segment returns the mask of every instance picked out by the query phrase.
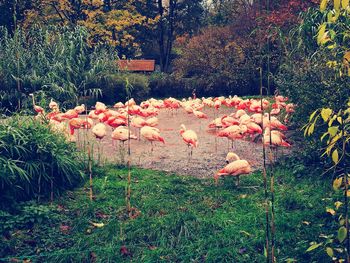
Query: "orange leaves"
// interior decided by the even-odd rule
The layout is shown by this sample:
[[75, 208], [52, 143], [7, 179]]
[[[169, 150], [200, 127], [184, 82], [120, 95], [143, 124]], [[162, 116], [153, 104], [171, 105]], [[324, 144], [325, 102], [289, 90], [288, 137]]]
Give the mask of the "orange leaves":
[[159, 16], [153, 17], [147, 17], [138, 12], [136, 5], [141, 3], [131, 0], [121, 3], [117, 1], [109, 4], [107, 9], [106, 4], [103, 0], [82, 0], [79, 4], [75, 1], [71, 0], [32, 0], [36, 2], [32, 9], [27, 12], [24, 23], [25, 27], [29, 27], [34, 24], [57, 24], [59, 23], [64, 25], [69, 24], [85, 26], [89, 32], [89, 37], [88, 41], [91, 46], [102, 43], [115, 47], [122, 46], [126, 49], [139, 50], [139, 43], [135, 42], [141, 26], [144, 27], [153, 27], [159, 20]]

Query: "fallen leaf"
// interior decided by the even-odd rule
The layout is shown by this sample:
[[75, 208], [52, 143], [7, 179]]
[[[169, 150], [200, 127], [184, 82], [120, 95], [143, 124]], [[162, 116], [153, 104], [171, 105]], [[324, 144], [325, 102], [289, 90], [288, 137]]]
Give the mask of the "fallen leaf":
[[337, 210], [343, 203], [339, 201], [335, 202], [334, 204]]
[[104, 227], [104, 223], [98, 223], [90, 222], [92, 226], [97, 227], [95, 228], [100, 228]]
[[90, 252], [90, 261], [88, 262], [95, 263], [97, 260], [97, 256], [94, 252]]
[[70, 229], [70, 226], [66, 225], [60, 225], [60, 227], [59, 227], [61, 232], [64, 233], [68, 233]]
[[120, 252], [122, 256], [128, 256], [132, 257], [132, 253], [130, 252], [126, 246], [123, 246], [120, 248]]
[[97, 212], [96, 211], [95, 216], [102, 219], [105, 219], [109, 217], [110, 216], [102, 212]]
[[148, 248], [151, 250], [156, 250], [157, 248], [158, 247], [154, 246], [149, 245]]
[[20, 260], [16, 258], [11, 258], [10, 257], [9, 262], [20, 262]]
[[303, 221], [301, 222], [305, 225], [310, 225], [312, 223], [307, 221]]
[[246, 231], [242, 230], [239, 232], [248, 236], [251, 236], [251, 234]]
[[336, 214], [335, 210], [331, 208], [327, 208], [326, 211], [328, 213], [329, 213], [334, 216]]
[[239, 249], [239, 253], [242, 254], [243, 254], [248, 250], [244, 247], [243, 247]]
[[311, 245], [306, 251], [307, 252], [309, 252], [321, 246], [323, 243], [315, 243]]

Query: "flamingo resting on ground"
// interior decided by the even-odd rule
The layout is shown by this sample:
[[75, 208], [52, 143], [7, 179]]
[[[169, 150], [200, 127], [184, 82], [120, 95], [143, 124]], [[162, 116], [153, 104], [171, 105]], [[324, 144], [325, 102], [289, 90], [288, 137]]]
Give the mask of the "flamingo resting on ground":
[[240, 159], [237, 154], [232, 153], [228, 153], [226, 160], [227, 162], [231, 161], [233, 161], [228, 164], [222, 169], [221, 169], [214, 175], [214, 179], [217, 186], [218, 182], [218, 179], [222, 176], [236, 176], [237, 180], [237, 181], [236, 185], [239, 186], [239, 176], [245, 174], [250, 174], [252, 170], [250, 164], [245, 160], [240, 160]]

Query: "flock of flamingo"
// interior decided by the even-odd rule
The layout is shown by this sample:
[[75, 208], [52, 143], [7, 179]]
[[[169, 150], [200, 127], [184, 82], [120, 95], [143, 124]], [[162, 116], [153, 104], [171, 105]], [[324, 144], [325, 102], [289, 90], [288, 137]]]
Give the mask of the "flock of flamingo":
[[[107, 135], [107, 127], [112, 128], [111, 139], [124, 142], [132, 139], [137, 140], [141, 137], [150, 142], [152, 152], [154, 142], [166, 143], [158, 128], [159, 120], [156, 115], [163, 109], [170, 111], [172, 115], [181, 109], [199, 119], [209, 119], [203, 111], [205, 107], [212, 108], [215, 113], [222, 107], [232, 108], [232, 114], [215, 117], [208, 125], [208, 129], [215, 129], [216, 136], [225, 137], [232, 141], [247, 138], [253, 140], [260, 137], [264, 145], [275, 147], [290, 147], [283, 132], [287, 130], [287, 126], [282, 123], [287, 123], [291, 115], [295, 110], [295, 105], [287, 102], [289, 98], [278, 95], [274, 96], [274, 101], [266, 99], [244, 99], [237, 96], [231, 97], [190, 98], [181, 100], [170, 98], [159, 100], [151, 98], [137, 105], [133, 98], [124, 103], [118, 102], [110, 109], [103, 103], [97, 102], [94, 108], [88, 112], [84, 104], [61, 113], [57, 103], [51, 99], [49, 106], [50, 112], [46, 114], [43, 108], [35, 104], [34, 94], [31, 94], [37, 119], [47, 119], [51, 128], [55, 131], [64, 133], [69, 141], [76, 142], [75, 131], [79, 129], [88, 130], [100, 141]], [[248, 174], [252, 171], [250, 164], [245, 160], [241, 160], [237, 154], [229, 152], [226, 158], [227, 165], [216, 173], [214, 177], [216, 184], [221, 176], [235, 176], [239, 186], [239, 175]], [[189, 149], [189, 158], [192, 157], [193, 148], [198, 146], [198, 137], [195, 131], [188, 129], [182, 124], [179, 132]], [[138, 129], [139, 135], [131, 133], [130, 125]]]

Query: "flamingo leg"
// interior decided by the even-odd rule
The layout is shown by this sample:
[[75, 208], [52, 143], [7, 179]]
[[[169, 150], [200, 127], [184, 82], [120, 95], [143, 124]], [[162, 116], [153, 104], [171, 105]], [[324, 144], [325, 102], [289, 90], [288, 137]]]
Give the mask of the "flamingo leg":
[[151, 151], [153, 154], [153, 141], [151, 141]]

